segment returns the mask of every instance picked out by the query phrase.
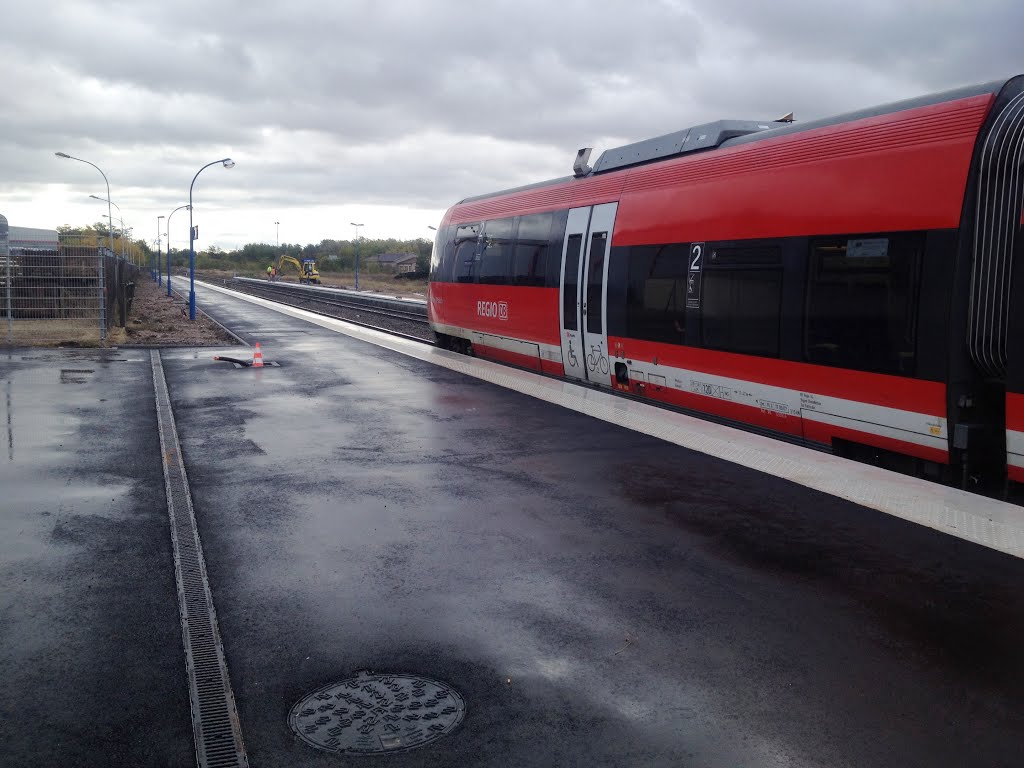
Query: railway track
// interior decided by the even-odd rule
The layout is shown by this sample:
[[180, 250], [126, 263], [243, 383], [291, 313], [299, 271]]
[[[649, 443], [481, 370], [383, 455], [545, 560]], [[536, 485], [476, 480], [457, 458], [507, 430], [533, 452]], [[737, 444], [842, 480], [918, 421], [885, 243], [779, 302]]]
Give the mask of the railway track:
[[310, 286], [278, 283], [242, 278], [236, 278], [220, 283], [227, 289], [249, 294], [355, 324], [430, 344], [436, 341], [426, 317], [426, 305], [385, 297], [342, 292]]

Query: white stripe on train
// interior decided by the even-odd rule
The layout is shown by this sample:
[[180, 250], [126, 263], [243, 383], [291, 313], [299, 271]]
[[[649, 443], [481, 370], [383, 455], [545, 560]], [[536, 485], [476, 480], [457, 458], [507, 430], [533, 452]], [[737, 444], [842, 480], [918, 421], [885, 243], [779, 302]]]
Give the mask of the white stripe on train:
[[1006, 433], [1007, 461], [1011, 466], [1024, 468], [1024, 432], [1007, 429]]
[[[948, 430], [946, 417], [926, 414], [722, 376], [697, 370], [682, 369], [659, 364], [634, 361], [630, 367], [631, 378], [659, 384], [678, 391], [766, 411], [772, 411], [850, 430], [869, 433], [894, 440], [912, 443], [948, 453]], [[437, 332], [464, 338], [469, 337], [472, 342], [514, 353], [540, 356], [545, 360], [562, 364], [561, 349], [557, 346], [492, 335], [453, 326], [434, 323]], [[1024, 434], [1020, 445], [1024, 454]]]

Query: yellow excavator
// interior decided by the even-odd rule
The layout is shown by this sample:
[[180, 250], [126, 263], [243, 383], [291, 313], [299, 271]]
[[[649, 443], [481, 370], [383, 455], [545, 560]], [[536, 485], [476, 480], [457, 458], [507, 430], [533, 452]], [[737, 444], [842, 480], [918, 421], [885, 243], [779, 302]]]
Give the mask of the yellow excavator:
[[299, 283], [321, 284], [320, 274], [317, 268], [315, 259], [305, 259], [300, 263], [297, 259], [283, 254], [279, 259], [277, 267], [278, 275], [283, 275], [285, 265], [289, 264], [295, 267], [299, 274]]

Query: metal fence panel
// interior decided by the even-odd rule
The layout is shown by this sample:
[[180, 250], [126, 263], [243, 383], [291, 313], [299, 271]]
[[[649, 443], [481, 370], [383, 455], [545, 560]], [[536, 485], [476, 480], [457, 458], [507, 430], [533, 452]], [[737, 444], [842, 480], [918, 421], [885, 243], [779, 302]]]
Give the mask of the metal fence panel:
[[58, 345], [105, 346], [108, 331], [114, 321], [123, 327], [126, 322], [138, 268], [126, 260], [114, 257], [93, 238], [65, 238], [56, 246], [8, 246], [6, 254], [0, 242], [0, 289], [3, 293], [7, 345]]
[[33, 248], [10, 248], [9, 259], [11, 277], [6, 287], [11, 307], [8, 342], [19, 345], [66, 343], [92, 346], [101, 342], [106, 334], [101, 332], [103, 308], [100, 278], [101, 270], [101, 256], [97, 247], [72, 246], [53, 249]]
[[12, 321], [12, 313], [10, 293], [11, 277], [11, 266], [9, 252], [9, 224], [5, 216], [0, 215], [0, 278], [3, 282], [0, 287], [4, 288], [4, 306], [8, 329], [7, 333], [9, 345], [13, 336]]

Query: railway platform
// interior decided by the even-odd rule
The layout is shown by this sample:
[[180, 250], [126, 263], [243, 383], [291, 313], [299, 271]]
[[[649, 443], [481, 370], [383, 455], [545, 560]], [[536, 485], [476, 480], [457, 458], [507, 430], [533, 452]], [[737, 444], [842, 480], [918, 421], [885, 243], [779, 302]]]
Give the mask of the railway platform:
[[[239, 368], [211, 359], [222, 350], [0, 350], [3, 443], [0, 460], [0, 765], [194, 765], [193, 728], [175, 574], [182, 560], [172, 542], [167, 493], [181, 475], [197, 528], [234, 706], [249, 766], [533, 766], [1015, 766], [1024, 737], [1024, 603], [1018, 508], [921, 486], [904, 478], [586, 390], [351, 327], [200, 286], [198, 304], [245, 341], [259, 341], [271, 368]], [[895, 498], [910, 520], [882, 509]], [[175, 474], [177, 445], [186, 471]]]

